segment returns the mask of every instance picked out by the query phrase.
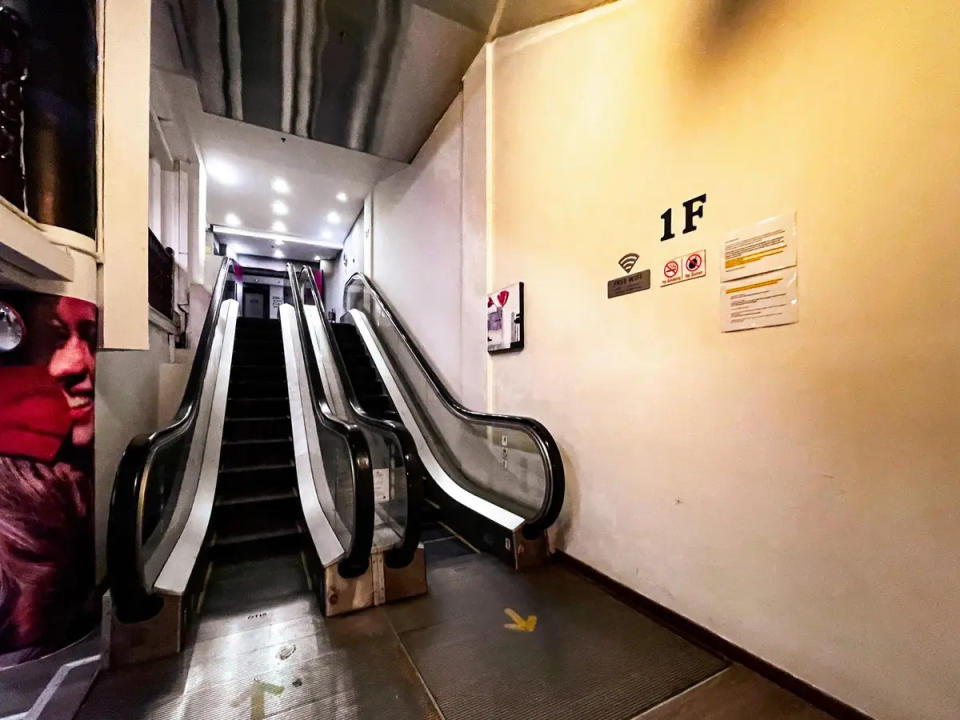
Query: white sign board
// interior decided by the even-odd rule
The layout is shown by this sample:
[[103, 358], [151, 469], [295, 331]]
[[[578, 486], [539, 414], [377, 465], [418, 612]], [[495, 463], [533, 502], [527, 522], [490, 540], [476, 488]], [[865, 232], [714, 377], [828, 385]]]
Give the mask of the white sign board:
[[761, 221], [753, 225], [733, 232], [723, 240], [723, 265], [721, 271], [721, 278], [724, 282], [797, 265], [797, 234], [795, 213], [789, 213]]
[[753, 276], [736, 282], [725, 283], [720, 286], [721, 296], [721, 324], [723, 332], [728, 332], [796, 323], [799, 319], [797, 285], [797, 268], [791, 268]]

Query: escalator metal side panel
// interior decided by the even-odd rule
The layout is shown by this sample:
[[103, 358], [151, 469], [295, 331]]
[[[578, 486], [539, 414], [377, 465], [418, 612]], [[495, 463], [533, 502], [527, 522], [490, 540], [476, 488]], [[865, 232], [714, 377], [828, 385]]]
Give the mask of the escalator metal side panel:
[[[154, 577], [152, 571], [157, 573], [153, 587], [156, 592], [181, 596], [186, 590], [204, 542], [212, 513], [220, 462], [220, 456], [239, 305], [236, 300], [226, 300], [217, 331], [217, 336], [205, 378], [198, 424], [183, 481], [190, 484], [191, 493], [185, 484], [179, 494], [171, 528], [147, 565], [147, 579]], [[151, 564], [163, 562], [159, 569], [151, 568]], [[172, 545], [168, 553], [162, 552], [165, 545]]]
[[413, 437], [418, 452], [427, 471], [438, 487], [455, 501], [499, 526], [511, 532], [517, 531], [525, 522], [523, 518], [476, 495], [465, 489], [446, 473], [432, 451], [414, 414], [406, 400], [397, 381], [397, 371], [387, 357], [366, 315], [358, 309], [353, 309], [349, 312], [380, 374], [388, 393], [405, 425]]
[[327, 481], [323, 475], [324, 471], [314, 413], [303, 410], [311, 403], [306, 369], [303, 362], [303, 349], [296, 328], [295, 310], [292, 306], [285, 304], [280, 307], [280, 315], [296, 469], [300, 502], [309, 533], [319, 559], [324, 568], [329, 568], [345, 556], [346, 552], [332, 527], [337, 515]]

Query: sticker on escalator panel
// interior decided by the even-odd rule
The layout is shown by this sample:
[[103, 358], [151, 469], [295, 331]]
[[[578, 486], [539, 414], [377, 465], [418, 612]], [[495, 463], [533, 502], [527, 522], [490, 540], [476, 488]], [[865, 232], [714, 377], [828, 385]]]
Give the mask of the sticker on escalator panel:
[[375, 468], [373, 472], [374, 488], [375, 502], [380, 503], [386, 502], [390, 500], [390, 470], [387, 468]]

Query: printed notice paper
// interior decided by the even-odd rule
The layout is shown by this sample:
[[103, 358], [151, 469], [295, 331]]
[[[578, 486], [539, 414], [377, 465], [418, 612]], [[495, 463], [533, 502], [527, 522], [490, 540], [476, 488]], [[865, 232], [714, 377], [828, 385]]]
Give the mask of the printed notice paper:
[[734, 282], [721, 284], [721, 329], [725, 332], [797, 323], [799, 319], [797, 287], [797, 268], [788, 269], [757, 275]]
[[796, 227], [795, 213], [790, 213], [764, 220], [753, 225], [733, 232], [723, 240], [723, 252], [721, 278], [724, 282], [797, 265], [797, 249], [798, 241]]

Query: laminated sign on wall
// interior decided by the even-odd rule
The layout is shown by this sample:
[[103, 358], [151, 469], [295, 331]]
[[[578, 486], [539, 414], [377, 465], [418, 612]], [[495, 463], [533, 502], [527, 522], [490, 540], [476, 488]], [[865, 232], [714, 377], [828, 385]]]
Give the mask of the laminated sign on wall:
[[524, 345], [523, 324], [523, 282], [505, 288], [487, 297], [487, 346], [488, 352], [493, 353], [515, 350], [522, 350]]
[[661, 280], [661, 288], [685, 281], [706, 276], [706, 249], [689, 253], [685, 255], [668, 260], [663, 266], [663, 276]]
[[722, 331], [727, 332], [796, 323], [799, 319], [797, 285], [797, 238], [795, 213], [770, 218], [730, 234], [723, 242], [723, 262], [720, 291]]

